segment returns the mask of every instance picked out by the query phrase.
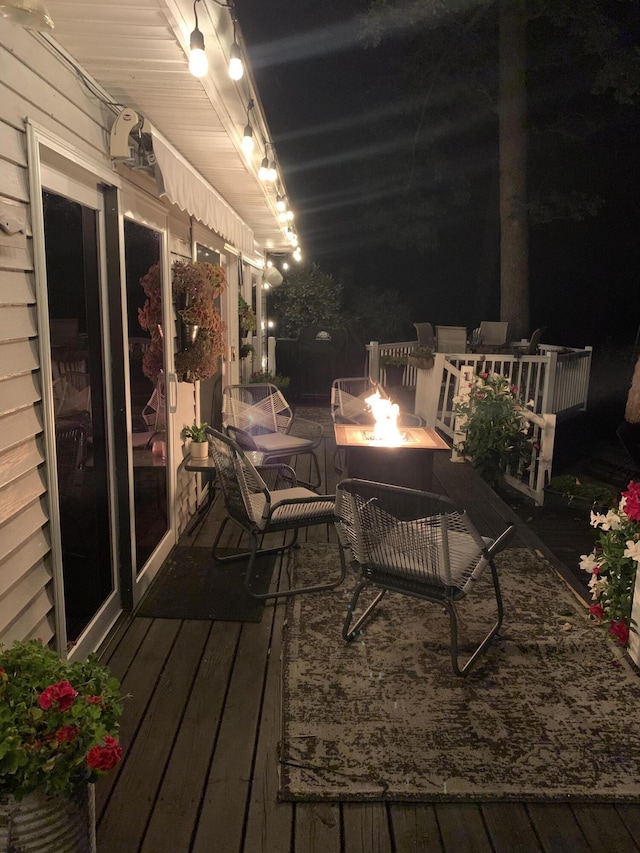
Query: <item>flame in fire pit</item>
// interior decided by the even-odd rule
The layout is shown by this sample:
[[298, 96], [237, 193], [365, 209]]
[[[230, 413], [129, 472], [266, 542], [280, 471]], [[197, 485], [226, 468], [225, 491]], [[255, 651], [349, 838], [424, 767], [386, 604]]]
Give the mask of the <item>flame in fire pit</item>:
[[397, 422], [399, 414], [399, 408], [398, 404], [392, 402], [390, 399], [382, 398], [379, 392], [368, 397], [365, 401], [372, 411], [375, 421], [373, 433], [373, 439], [399, 445], [404, 442], [404, 438], [398, 429]]

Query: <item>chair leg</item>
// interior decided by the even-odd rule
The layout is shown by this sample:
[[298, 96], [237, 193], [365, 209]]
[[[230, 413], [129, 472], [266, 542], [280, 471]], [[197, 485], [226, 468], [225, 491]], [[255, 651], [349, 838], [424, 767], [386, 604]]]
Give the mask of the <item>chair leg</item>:
[[[219, 529], [212, 547], [212, 556], [215, 563], [223, 564], [245, 560], [252, 555], [252, 548], [235, 554], [223, 556], [217, 553], [218, 546], [227, 523], [232, 520], [230, 516], [226, 516], [223, 521]], [[258, 547], [255, 552], [255, 556], [259, 556], [273, 554], [286, 551], [294, 547], [297, 542], [298, 531], [293, 529], [291, 541], [286, 541], [281, 545], [263, 549]], [[261, 538], [258, 544], [261, 544], [262, 540]]]
[[360, 627], [366, 622], [378, 604], [385, 595], [387, 590], [382, 589], [371, 603], [357, 620], [351, 629], [350, 627], [360, 594], [364, 587], [369, 585], [368, 581], [360, 580], [355, 589], [350, 603], [348, 607], [342, 631], [342, 636], [345, 641], [351, 641], [359, 631]]
[[490, 565], [497, 607], [497, 620], [493, 626], [463, 667], [459, 666], [457, 619], [453, 602], [445, 601], [443, 603], [449, 615], [451, 631], [451, 660], [454, 673], [459, 676], [465, 676], [478, 658], [485, 650], [492, 639], [500, 629], [503, 618], [503, 603], [497, 571], [494, 562], [490, 559]]
[[[251, 582], [253, 578], [256, 555], [273, 553], [279, 550], [285, 551], [283, 547], [279, 548], [258, 550], [259, 540], [256, 534], [251, 534], [251, 550], [245, 578], [245, 590], [252, 597], [259, 600], [286, 598], [299, 594], [331, 590], [341, 584], [346, 574], [346, 564], [341, 559], [341, 569], [340, 576], [335, 580], [306, 587], [302, 587], [265, 593], [255, 593], [251, 587]], [[292, 547], [297, 539], [297, 532], [296, 528], [294, 541], [288, 547]]]

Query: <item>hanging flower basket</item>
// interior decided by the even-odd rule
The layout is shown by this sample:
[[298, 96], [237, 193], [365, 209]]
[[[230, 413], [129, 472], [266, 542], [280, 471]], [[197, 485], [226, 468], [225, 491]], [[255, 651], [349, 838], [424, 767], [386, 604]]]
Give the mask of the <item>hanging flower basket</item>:
[[408, 365], [415, 368], [420, 369], [428, 370], [432, 368], [434, 364], [434, 356], [421, 357], [410, 355], [408, 357]]
[[[209, 378], [217, 372], [219, 358], [224, 355], [226, 327], [214, 302], [227, 286], [225, 274], [222, 267], [209, 264], [178, 261], [172, 267], [172, 295], [179, 321], [178, 336], [178, 350], [175, 355], [176, 372], [182, 381], [192, 382]], [[154, 264], [140, 282], [148, 299], [138, 313], [140, 326], [151, 334], [151, 343], [143, 357], [143, 371], [154, 383], [163, 365], [163, 352], [161, 282], [160, 264]]]

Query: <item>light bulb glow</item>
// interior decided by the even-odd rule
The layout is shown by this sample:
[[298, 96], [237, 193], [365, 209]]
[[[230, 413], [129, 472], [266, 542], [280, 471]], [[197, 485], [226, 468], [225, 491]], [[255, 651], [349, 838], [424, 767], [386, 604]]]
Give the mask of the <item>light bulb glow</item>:
[[198, 77], [202, 77], [207, 73], [208, 67], [208, 63], [204, 48], [204, 38], [202, 33], [196, 25], [190, 36], [190, 46], [189, 69], [193, 76]]
[[294, 219], [294, 215], [292, 211], [290, 209], [288, 210], [287, 210], [285, 215], [286, 219], [286, 220], [290, 221]]
[[269, 180], [268, 173], [269, 175], [268, 160], [266, 156], [262, 160], [260, 168], [258, 174], [259, 179], [263, 181]]
[[242, 79], [244, 72], [244, 68], [238, 43], [234, 41], [232, 45], [231, 44], [228, 72], [231, 79], [236, 81]]
[[284, 213], [286, 210], [286, 198], [279, 194], [276, 197], [276, 209], [280, 212]]
[[283, 261], [282, 267], [284, 270], [288, 270], [289, 268], [289, 264], [285, 261], [284, 263]]
[[275, 182], [277, 178], [277, 172], [276, 168], [275, 161], [271, 161], [268, 167], [267, 174], [267, 180], [271, 182]]
[[244, 130], [242, 142], [242, 148], [246, 155], [250, 155], [252, 153], [254, 146], [253, 130], [250, 124], [247, 124]]

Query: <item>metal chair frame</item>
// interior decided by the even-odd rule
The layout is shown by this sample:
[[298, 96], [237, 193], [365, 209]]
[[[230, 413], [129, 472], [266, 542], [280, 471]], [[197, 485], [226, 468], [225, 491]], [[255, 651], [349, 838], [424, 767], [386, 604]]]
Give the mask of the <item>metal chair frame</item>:
[[[335, 379], [332, 384], [331, 393], [331, 415], [334, 423], [367, 425], [374, 423], [374, 418], [365, 401], [370, 396], [378, 392], [384, 399], [389, 399], [389, 395], [382, 385], [366, 376], [362, 377], [346, 377]], [[425, 422], [419, 415], [401, 411], [398, 420], [398, 425], [404, 427], [423, 427]]]
[[321, 424], [296, 416], [282, 393], [275, 385], [268, 383], [254, 383], [246, 385], [231, 385], [224, 388], [222, 418], [225, 431], [244, 451], [262, 452], [265, 465], [271, 462], [288, 464], [290, 460], [306, 454], [311, 456], [314, 476], [306, 485], [315, 490], [322, 484], [319, 462], [315, 451], [322, 441], [324, 431]]
[[[282, 598], [299, 594], [333, 589], [344, 580], [346, 569], [341, 561], [341, 573], [338, 579], [305, 587], [258, 594], [252, 588], [256, 556], [280, 553], [291, 550], [297, 543], [299, 530], [322, 524], [332, 524], [335, 520], [335, 496], [318, 494], [299, 485], [294, 471], [290, 466], [279, 464], [254, 467], [240, 446], [226, 435], [208, 427], [206, 430], [216, 468], [217, 481], [222, 493], [227, 513], [219, 529], [212, 548], [213, 559], [220, 564], [249, 559], [245, 576], [245, 590], [254, 598], [261, 600]], [[228, 520], [233, 520], [249, 537], [249, 549], [240, 554], [223, 557], [218, 552], [218, 547]], [[285, 532], [285, 540], [280, 546], [263, 548], [263, 542], [266, 534]]]
[[[503, 604], [494, 556], [506, 546], [515, 529], [511, 525], [495, 540], [481, 537], [463, 508], [444, 496], [401, 487], [355, 479], [346, 479], [338, 484], [336, 498], [336, 527], [341, 544], [341, 556], [346, 568], [347, 558], [357, 568], [358, 578], [342, 629], [343, 639], [348, 642], [357, 636], [387, 592], [395, 592], [436, 603], [444, 607], [449, 617], [451, 665], [456, 676], [465, 676], [499, 630], [503, 620]], [[459, 660], [458, 625], [455, 604], [470, 592], [487, 567], [490, 569], [497, 610], [496, 621], [462, 667]], [[359, 616], [355, 616], [361, 592], [369, 586], [380, 591]]]

